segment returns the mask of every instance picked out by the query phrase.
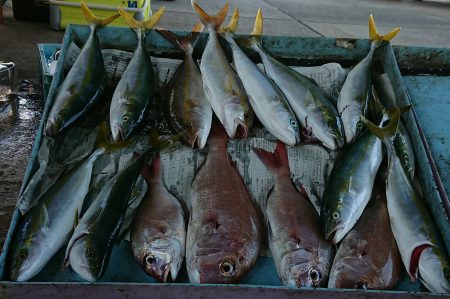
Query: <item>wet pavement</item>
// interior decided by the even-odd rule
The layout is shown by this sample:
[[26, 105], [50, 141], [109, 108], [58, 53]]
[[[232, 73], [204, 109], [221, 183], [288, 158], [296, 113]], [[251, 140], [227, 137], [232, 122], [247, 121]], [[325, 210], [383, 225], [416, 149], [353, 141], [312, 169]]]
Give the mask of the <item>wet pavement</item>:
[[2, 247], [15, 205], [21, 185], [25, 170], [28, 164], [28, 159], [30, 155], [32, 146], [42, 113], [43, 104], [43, 97], [40, 86], [25, 80], [19, 83], [18, 91], [0, 98], [0, 150], [1, 154], [0, 159], [0, 247]]

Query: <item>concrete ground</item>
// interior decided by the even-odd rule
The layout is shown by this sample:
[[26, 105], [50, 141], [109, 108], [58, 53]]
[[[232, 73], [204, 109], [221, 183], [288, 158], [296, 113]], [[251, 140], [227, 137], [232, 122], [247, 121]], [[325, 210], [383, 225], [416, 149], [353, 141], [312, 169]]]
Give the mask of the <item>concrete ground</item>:
[[[394, 41], [394, 44], [436, 47], [450, 47], [450, 4], [448, 0], [436, 2], [428, 2], [408, 0], [256, 0], [249, 1], [241, 0], [230, 0], [231, 7], [237, 5], [240, 9], [240, 20], [238, 33], [249, 33], [253, 26], [254, 17], [258, 8], [262, 8], [265, 20], [264, 27], [265, 35], [315, 36], [367, 38], [367, 18], [372, 13], [381, 33], [398, 26], [402, 27], [402, 31]], [[0, 248], [2, 246], [27, 163], [41, 111], [40, 99], [34, 97], [20, 100], [14, 107], [14, 121], [5, 122], [2, 113], [9, 104], [0, 102]], [[38, 82], [39, 69], [36, 43], [58, 43], [62, 42], [63, 32], [51, 31], [46, 23], [22, 22], [14, 20], [10, 2], [4, 8], [4, 22], [0, 26], [0, 61], [12, 61], [16, 63], [20, 79], [27, 79]], [[161, 20], [161, 25], [170, 29], [189, 30], [197, 20], [191, 8], [189, 0], [177, 0], [172, 2], [160, 1], [152, 1], [152, 9], [166, 6], [166, 14]], [[199, 4], [208, 12], [213, 13], [223, 5], [224, 0], [198, 0]]]

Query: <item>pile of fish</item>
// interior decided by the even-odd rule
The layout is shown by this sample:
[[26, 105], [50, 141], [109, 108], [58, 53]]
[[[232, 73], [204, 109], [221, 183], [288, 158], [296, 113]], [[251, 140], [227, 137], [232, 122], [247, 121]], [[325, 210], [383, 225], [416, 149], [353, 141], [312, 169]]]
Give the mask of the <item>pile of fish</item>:
[[[13, 281], [26, 281], [37, 275], [61, 248], [66, 247], [64, 265], [69, 266], [84, 280], [95, 281], [101, 278], [120, 232], [129, 227], [131, 248], [136, 261], [145, 272], [160, 282], [175, 281], [184, 261], [191, 283], [237, 283], [253, 268], [266, 238], [281, 282], [289, 287], [311, 287], [389, 289], [394, 288], [404, 268], [413, 281], [419, 278], [429, 291], [440, 293], [450, 292], [450, 269], [447, 256], [426, 206], [414, 182], [414, 155], [408, 133], [399, 116], [410, 107], [397, 107], [394, 94], [384, 78], [373, 70], [375, 51], [399, 32], [397, 28], [385, 35], [379, 35], [371, 15], [369, 19], [370, 50], [366, 57], [350, 70], [340, 92], [336, 107], [331, 99], [314, 81], [271, 57], [264, 49], [262, 42], [263, 19], [261, 9], [257, 14], [254, 29], [248, 40], [239, 45], [234, 38], [240, 12], [236, 8], [228, 26], [221, 26], [228, 14], [228, 2], [214, 17], [208, 14], [193, 0], [192, 5], [200, 20], [188, 36], [182, 37], [160, 28], [157, 32], [184, 52], [184, 59], [169, 82], [158, 91], [150, 55], [145, 46], [146, 34], [155, 27], [164, 12], [164, 7], [146, 21], [137, 21], [119, 7], [120, 14], [137, 35], [137, 47], [112, 96], [109, 112], [109, 128], [104, 126], [99, 131], [95, 150], [75, 167], [61, 176], [22, 217], [14, 236], [10, 256], [9, 274]], [[158, 152], [172, 143], [150, 137], [147, 149], [106, 182], [83, 213], [82, 208], [90, 188], [94, 163], [98, 157], [128, 146], [145, 133], [142, 128], [159, 91], [165, 119], [175, 135], [189, 147], [201, 149], [208, 145], [206, 160], [197, 171], [190, 189], [190, 213], [166, 187], [161, 174], [163, 170]], [[82, 1], [82, 10], [91, 28], [91, 33], [80, 54], [58, 90], [46, 120], [45, 135], [50, 138], [65, 133], [66, 129], [81, 119], [101, 97], [107, 82], [97, 31], [120, 15], [102, 19], [95, 17]], [[256, 117], [261, 125], [278, 140], [273, 153], [256, 147], [252, 151], [274, 176], [275, 182], [268, 194], [264, 212], [255, 204], [240, 173], [227, 151], [228, 138], [248, 138]], [[318, 215], [304, 190], [298, 190], [292, 182], [286, 146], [297, 146], [302, 140], [319, 144], [339, 153], [328, 178]], [[203, 27], [209, 34], [199, 67], [192, 55], [196, 41]], [[242, 51], [243, 46], [258, 53], [264, 67], [264, 72]], [[135, 213], [127, 214], [133, 197], [140, 197], [142, 202]], [[233, 64], [229, 61], [219, 41], [223, 38], [230, 46]], [[141, 173], [147, 185], [134, 192]]]

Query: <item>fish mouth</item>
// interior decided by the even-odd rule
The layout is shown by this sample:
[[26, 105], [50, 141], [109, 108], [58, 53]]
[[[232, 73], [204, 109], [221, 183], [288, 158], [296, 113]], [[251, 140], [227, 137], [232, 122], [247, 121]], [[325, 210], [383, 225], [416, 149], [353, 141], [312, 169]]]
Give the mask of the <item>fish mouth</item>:
[[113, 139], [116, 142], [123, 140], [125, 140], [126, 136], [124, 136], [123, 131], [121, 126], [116, 123], [113, 123], [111, 126], [111, 131]]
[[246, 138], [248, 135], [248, 129], [247, 125], [241, 120], [242, 119], [236, 118], [234, 122], [235, 122], [235, 131], [233, 139], [234, 138]]
[[51, 137], [55, 135], [56, 133], [55, 123], [51, 120], [47, 120], [46, 126], [45, 129], [45, 135]]
[[343, 227], [344, 226], [336, 226], [333, 230], [329, 231], [325, 236], [326, 241], [327, 240], [330, 240], [332, 244], [337, 244], [342, 238], [340, 237]]
[[188, 140], [188, 142], [191, 148], [195, 148], [196, 147], [199, 149], [203, 149], [206, 144], [208, 136], [205, 137], [203, 133], [202, 135], [202, 131], [199, 131], [194, 134], [192, 139], [190, 140]]

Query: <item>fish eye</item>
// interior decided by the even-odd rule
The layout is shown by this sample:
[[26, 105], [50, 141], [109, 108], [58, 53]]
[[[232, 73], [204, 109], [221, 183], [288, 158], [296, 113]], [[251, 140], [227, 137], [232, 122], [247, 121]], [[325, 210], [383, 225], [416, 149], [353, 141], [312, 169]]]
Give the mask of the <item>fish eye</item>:
[[357, 129], [361, 130], [363, 127], [363, 122], [362, 121], [358, 121], [356, 125]]
[[187, 123], [185, 123], [184, 126], [185, 129], [190, 129], [191, 128], [191, 124]]
[[122, 121], [128, 121], [129, 119], [129, 117], [125, 115], [125, 117], [124, 115], [122, 119], [124, 120]]
[[220, 264], [220, 272], [222, 276], [229, 277], [233, 277], [235, 274], [235, 269], [233, 263], [229, 261], [225, 261]]
[[291, 119], [290, 122], [290, 124], [294, 127], [298, 126], [297, 125], [297, 122], [295, 120]]
[[87, 259], [91, 259], [94, 258], [95, 254], [93, 250], [91, 248], [87, 248], [86, 251], [85, 256]]
[[320, 281], [321, 277], [321, 276], [320, 272], [316, 269], [310, 269], [309, 274], [310, 277], [313, 283], [316, 284]]
[[340, 216], [338, 212], [333, 212], [332, 215], [333, 219], [335, 219], [335, 220], [339, 218]]
[[408, 164], [409, 162], [409, 158], [407, 154], [405, 154], [403, 158], [405, 162], [405, 164]]
[[154, 255], [152, 254], [147, 254], [144, 258], [146, 266], [147, 265], [153, 265], [151, 264], [155, 263], [156, 259]]
[[361, 281], [356, 281], [354, 285], [354, 289], [367, 289], [367, 286], [365, 282]]
[[27, 259], [28, 255], [26, 251], [21, 251], [18, 255], [18, 257], [17, 257], [19, 261], [23, 261]]
[[64, 112], [66, 111], [60, 111], [58, 114], [59, 117], [64, 117], [66, 113]]

